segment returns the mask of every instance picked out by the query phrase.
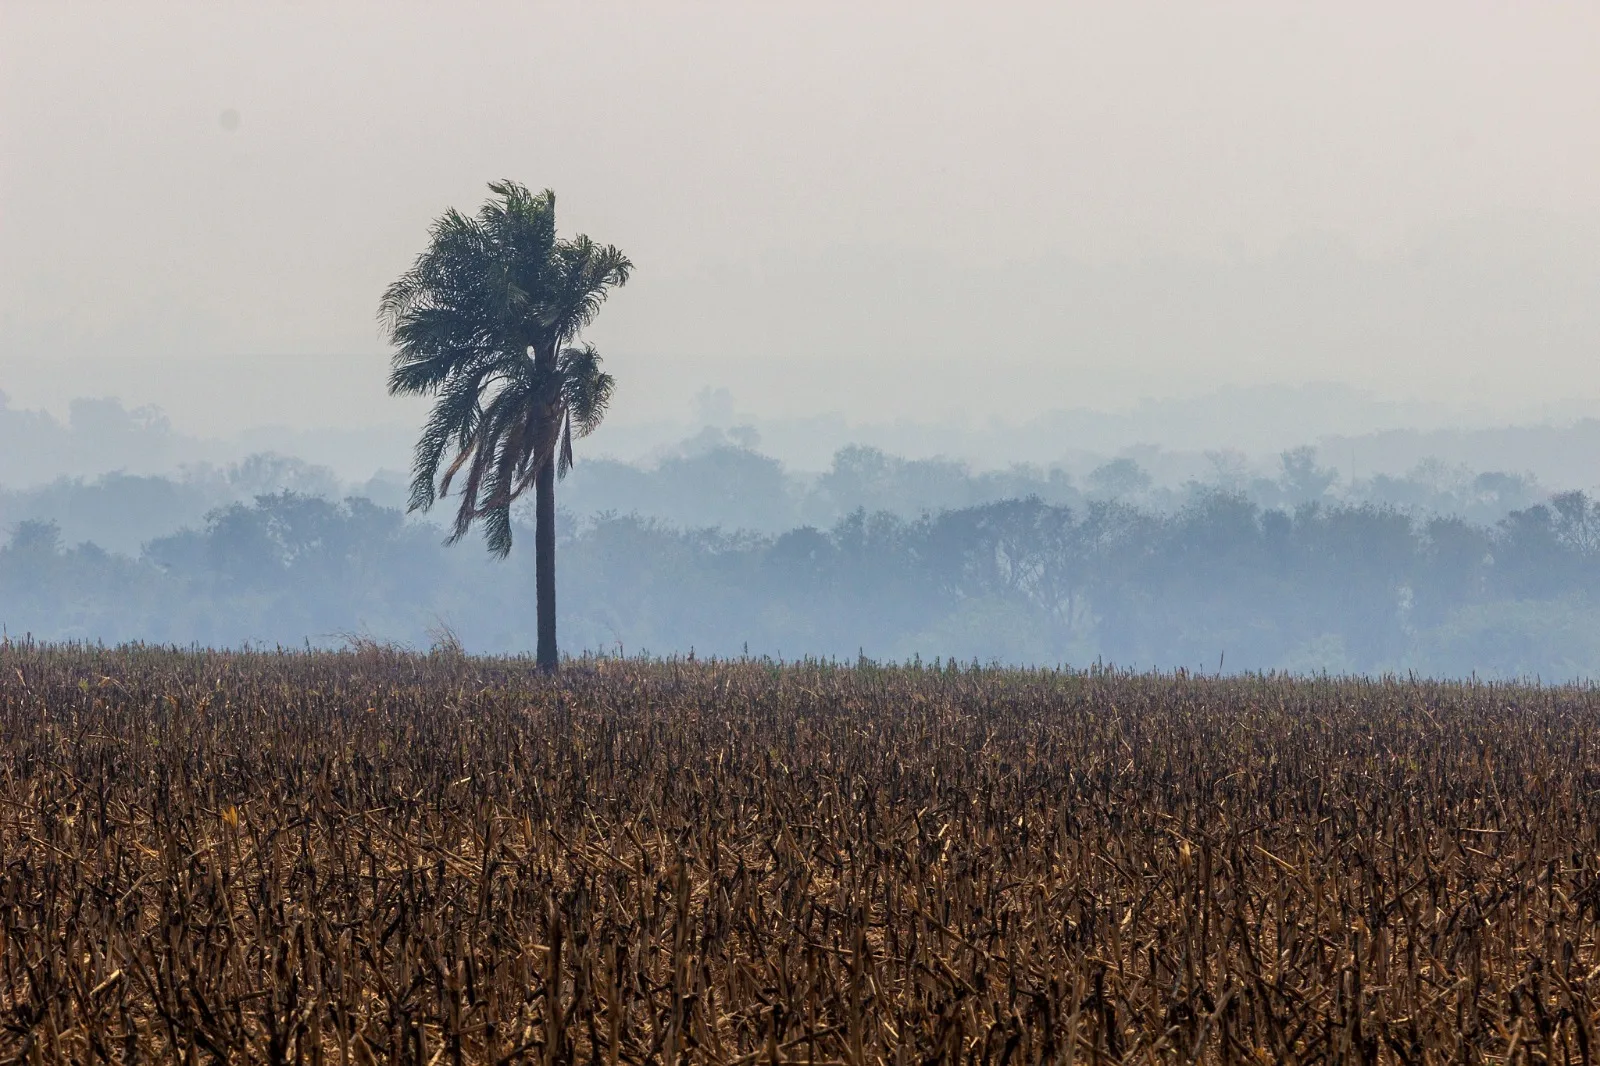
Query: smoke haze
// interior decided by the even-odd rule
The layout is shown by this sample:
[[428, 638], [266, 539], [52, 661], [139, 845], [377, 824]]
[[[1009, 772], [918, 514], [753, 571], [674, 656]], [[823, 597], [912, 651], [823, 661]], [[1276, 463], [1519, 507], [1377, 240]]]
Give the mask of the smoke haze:
[[1341, 383], [1389, 400], [1440, 403], [1480, 421], [1592, 414], [1600, 387], [1600, 270], [1595, 253], [1600, 213], [1600, 12], [1588, 5], [1410, 4], [828, 5], [438, 5], [84, 6], [14, 3], [0, 9], [0, 373], [14, 404], [64, 412], [69, 399], [94, 393], [162, 407], [179, 430], [213, 436], [251, 425], [318, 427], [415, 423], [419, 409], [383, 396], [384, 355], [372, 317], [377, 294], [420, 248], [428, 221], [447, 205], [476, 206], [489, 179], [510, 176], [560, 192], [562, 227], [623, 245], [640, 267], [593, 332], [622, 384], [612, 421], [620, 429], [678, 416], [706, 383], [725, 386], [760, 418], [837, 414], [852, 421], [1026, 419], [1054, 409], [1114, 410], [1231, 385]]

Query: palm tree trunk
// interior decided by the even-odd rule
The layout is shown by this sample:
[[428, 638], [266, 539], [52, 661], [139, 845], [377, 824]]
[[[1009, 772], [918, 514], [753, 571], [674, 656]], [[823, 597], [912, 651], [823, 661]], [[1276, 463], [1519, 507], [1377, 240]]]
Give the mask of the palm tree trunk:
[[536, 572], [537, 662], [541, 672], [554, 673], [558, 667], [556, 632], [555, 536], [555, 463], [553, 455], [536, 476], [536, 521], [535, 538]]

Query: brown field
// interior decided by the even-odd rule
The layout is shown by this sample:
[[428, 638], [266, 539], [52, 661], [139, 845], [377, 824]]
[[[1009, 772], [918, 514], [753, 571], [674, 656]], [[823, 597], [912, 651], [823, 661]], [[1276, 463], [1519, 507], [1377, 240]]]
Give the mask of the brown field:
[[525, 663], [383, 653], [244, 655], [6, 647], [0, 653], [0, 1061], [558, 1063], [1593, 1062], [1600, 977], [1600, 695], [1586, 690], [1424, 684], [733, 664], [585, 662], [546, 682]]

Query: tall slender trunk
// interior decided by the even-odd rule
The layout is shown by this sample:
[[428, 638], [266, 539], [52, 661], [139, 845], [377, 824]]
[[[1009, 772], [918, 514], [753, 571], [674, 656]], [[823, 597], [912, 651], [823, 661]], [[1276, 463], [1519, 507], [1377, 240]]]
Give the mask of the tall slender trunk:
[[555, 459], [553, 454], [536, 476], [536, 521], [535, 538], [536, 572], [537, 662], [541, 672], [554, 673], [558, 667], [556, 634], [555, 533]]

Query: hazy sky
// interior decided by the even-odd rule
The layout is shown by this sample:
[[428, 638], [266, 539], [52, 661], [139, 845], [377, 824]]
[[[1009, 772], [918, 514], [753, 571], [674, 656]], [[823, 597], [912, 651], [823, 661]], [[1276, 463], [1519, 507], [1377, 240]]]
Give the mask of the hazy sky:
[[307, 426], [414, 418], [414, 409], [383, 396], [384, 354], [373, 316], [379, 292], [420, 248], [430, 219], [446, 206], [475, 207], [495, 177], [558, 190], [563, 229], [622, 245], [638, 268], [592, 332], [620, 379], [618, 421], [682, 416], [702, 385], [727, 385], [741, 409], [768, 416], [837, 410], [855, 418], [1027, 416], [1053, 407], [1110, 406], [1227, 383], [1342, 380], [1387, 396], [1436, 395], [1454, 404], [1506, 412], [1600, 396], [1600, 5], [1586, 3], [820, 4], [359, 4], [0, 4], [0, 386], [16, 404], [63, 406], [68, 396], [109, 393], [164, 406], [179, 427], [210, 434], [264, 421]]

